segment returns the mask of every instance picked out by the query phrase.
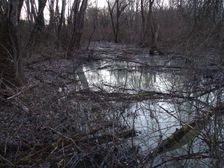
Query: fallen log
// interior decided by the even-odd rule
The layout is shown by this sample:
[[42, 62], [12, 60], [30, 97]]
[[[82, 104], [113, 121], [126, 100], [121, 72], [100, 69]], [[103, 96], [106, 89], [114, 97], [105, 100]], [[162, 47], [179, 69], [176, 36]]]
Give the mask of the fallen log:
[[[141, 101], [148, 100], [163, 99], [167, 99], [180, 98], [190, 100], [194, 100], [194, 97], [184, 96], [180, 94], [168, 93], [159, 92], [155, 91], [144, 91], [137, 93], [129, 94], [131, 93], [126, 93], [112, 92], [112, 93], [100, 91], [93, 91], [87, 90], [89, 91], [83, 90], [76, 92], [72, 92], [70, 96], [74, 96], [77, 98], [75, 99], [84, 100], [90, 100], [88, 99], [99, 101], [100, 99], [108, 101], [119, 101], [117, 102], [124, 101]], [[97, 100], [96, 98], [97, 96]]]
[[169, 151], [172, 151], [181, 147], [189, 143], [196, 137], [197, 137], [206, 126], [210, 120], [212, 116], [216, 115], [215, 114], [219, 115], [223, 115], [224, 113], [224, 104], [219, 105], [219, 106], [209, 109], [206, 114], [202, 114], [204, 115], [198, 117], [190, 123], [188, 124], [183, 124], [181, 128], [176, 130], [175, 132], [165, 139], [161, 141], [161, 142], [156, 149], [149, 153], [143, 160], [143, 162], [147, 162], [151, 159], [154, 158], [160, 154], [165, 153]]
[[77, 152], [83, 152], [80, 148], [80, 146], [99, 145], [106, 143], [108, 143], [112, 141], [120, 139], [124, 139], [136, 136], [136, 132], [133, 130], [124, 130], [126, 131], [121, 131], [114, 134], [110, 133], [100, 135], [93, 137], [90, 138], [89, 136], [84, 137], [80, 137], [76, 136], [72, 138], [60, 138], [57, 142], [50, 144], [40, 144], [34, 145], [31, 151], [27, 154], [18, 160], [17, 163], [19, 165], [31, 164], [36, 163], [41, 163], [48, 159], [50, 155], [54, 150], [54, 152], [69, 145], [73, 145], [73, 149], [74, 151], [74, 147]]

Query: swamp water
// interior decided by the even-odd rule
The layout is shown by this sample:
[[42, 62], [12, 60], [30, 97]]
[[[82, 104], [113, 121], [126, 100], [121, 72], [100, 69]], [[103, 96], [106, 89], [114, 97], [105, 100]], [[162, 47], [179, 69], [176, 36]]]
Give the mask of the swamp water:
[[[84, 65], [80, 72], [77, 72], [80, 80], [85, 79], [85, 84], [88, 83], [88, 87], [92, 90], [113, 93], [140, 94], [146, 91], [152, 91], [164, 93], [168, 93], [173, 96], [168, 98], [150, 99], [131, 101], [119, 101], [119, 97], [117, 97], [117, 101], [112, 103], [112, 114], [107, 115], [114, 120], [118, 121], [129, 128], [133, 128], [138, 132], [138, 136], [129, 141], [134, 144], [140, 147], [141, 154], [145, 154], [158, 146], [162, 139], [165, 139], [171, 135], [176, 129], [181, 127], [182, 124], [188, 123], [201, 113], [200, 110], [203, 109], [205, 104], [210, 105], [216, 104], [217, 96], [221, 91], [217, 90], [203, 94], [203, 89], [208, 89], [213, 85], [207, 86], [215, 78], [209, 78], [201, 74], [197, 75], [188, 70], [180, 69], [153, 69], [141, 64], [137, 63], [121, 61], [109, 61], [100, 61]], [[167, 160], [163, 158], [168, 156], [171, 161], [163, 166], [176, 167], [192, 167], [196, 165], [199, 167], [210, 167], [210, 162], [206, 159], [201, 159], [197, 160], [191, 159], [188, 161], [172, 161], [172, 157], [182, 155], [190, 152], [199, 152], [207, 149], [206, 145], [197, 137], [191, 144], [187, 144], [183, 148], [175, 150], [159, 156], [155, 160], [153, 164], [155, 166]], [[194, 100], [187, 99], [191, 96], [195, 96]], [[182, 95], [183, 98], [177, 97], [175, 95]], [[204, 86], [209, 88], [204, 88]]]

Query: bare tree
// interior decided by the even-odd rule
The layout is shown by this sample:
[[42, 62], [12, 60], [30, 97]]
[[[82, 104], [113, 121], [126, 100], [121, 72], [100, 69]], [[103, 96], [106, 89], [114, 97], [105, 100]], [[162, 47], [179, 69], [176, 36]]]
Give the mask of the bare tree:
[[[42, 31], [43, 30], [45, 26], [44, 17], [44, 9], [46, 5], [46, 1], [48, 0], [38, 0], [38, 12], [36, 17], [35, 20], [34, 26], [32, 31], [28, 42], [26, 46], [26, 50], [29, 50], [33, 48], [37, 44], [35, 44], [37, 36], [37, 33]], [[33, 6], [33, 5], [34, 4], [30, 5]]]
[[71, 13], [72, 23], [73, 21], [72, 35], [70, 41], [68, 45], [67, 53], [67, 57], [71, 57], [73, 53], [74, 49], [74, 48], [78, 50], [80, 48], [80, 44], [83, 31], [84, 23], [84, 19], [85, 13], [87, 8], [88, 0], [84, 0], [80, 1], [74, 1], [73, 4]]
[[150, 54], [154, 54], [155, 51], [158, 51], [158, 43], [159, 29], [159, 25], [154, 16], [153, 15], [153, 10], [155, 2], [155, 0], [148, 0], [147, 2], [143, 0], [141, 0], [141, 11], [142, 29], [141, 27], [142, 32], [141, 37], [142, 35], [142, 43], [141, 41], [142, 46], [148, 46], [151, 48], [150, 53]]
[[36, 18], [37, 13], [36, 10], [35, 5], [35, 1], [29, 0], [27, 0], [25, 1], [26, 7], [27, 20], [31, 23], [34, 23]]
[[57, 31], [57, 48], [59, 45], [61, 33], [63, 26], [64, 24], [65, 26], [65, 12], [66, 4], [66, 0], [62, 0], [61, 13], [60, 14], [58, 26]]
[[55, 0], [48, 0], [49, 8], [49, 12], [50, 16], [49, 21], [49, 26], [53, 28], [54, 28], [55, 24], [55, 12], [54, 8], [55, 4]]
[[4, 3], [0, 2], [0, 61], [1, 87], [13, 87], [17, 85], [19, 85], [23, 83], [23, 77], [22, 60], [21, 51], [17, 34], [20, 15], [23, 2], [23, 0], [17, 1], [12, 0], [8, 1], [4, 1]]
[[141, 13], [142, 27], [142, 32], [141, 30], [142, 34], [141, 32], [142, 40], [142, 45], [145, 46], [145, 34], [146, 20], [145, 15], [145, 11], [144, 7], [145, 9], [144, 0], [141, 0]]
[[122, 14], [128, 5], [128, 3], [124, 0], [116, 0], [112, 3], [108, 0], [107, 0], [108, 8], [110, 16], [112, 28], [114, 36], [114, 42], [117, 43], [118, 43], [119, 40], [118, 37], [120, 29], [120, 18]]
[[45, 24], [44, 18], [44, 14], [43, 12], [46, 5], [46, 0], [38, 0], [38, 14], [36, 20], [35, 27], [34, 29], [38, 31], [40, 31], [44, 28]]

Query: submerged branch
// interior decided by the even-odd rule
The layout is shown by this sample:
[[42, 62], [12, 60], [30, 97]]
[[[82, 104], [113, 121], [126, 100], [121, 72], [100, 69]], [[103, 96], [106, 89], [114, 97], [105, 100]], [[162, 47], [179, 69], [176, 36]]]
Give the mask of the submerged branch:
[[90, 99], [99, 101], [100, 99], [110, 101], [140, 101], [158, 99], [169, 99], [180, 98], [190, 100], [194, 100], [194, 97], [186, 96], [184, 96], [180, 94], [166, 93], [154, 91], [140, 91], [139, 93], [129, 94], [131, 93], [126, 93], [112, 92], [110, 93], [102, 91], [92, 91], [80, 90], [82, 91], [74, 92], [73, 93], [77, 99], [85, 100], [89, 100]]
[[222, 105], [215, 107], [208, 110], [207, 113], [202, 115], [203, 116], [198, 117], [194, 120], [191, 123], [182, 125], [183, 126], [179, 129], [176, 129], [176, 131], [168, 137], [162, 141], [161, 142], [156, 149], [148, 154], [143, 161], [145, 165], [146, 162], [147, 164], [150, 159], [154, 158], [160, 154], [177, 149], [189, 143], [197, 136], [198, 136], [208, 123], [213, 115], [217, 114], [222, 115], [224, 114], [224, 104], [220, 104]]

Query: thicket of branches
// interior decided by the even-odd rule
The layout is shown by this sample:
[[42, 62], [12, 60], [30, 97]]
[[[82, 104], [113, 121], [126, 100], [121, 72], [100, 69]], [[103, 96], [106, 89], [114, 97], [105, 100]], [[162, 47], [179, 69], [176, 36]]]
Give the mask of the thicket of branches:
[[[167, 1], [159, 0], [105, 0], [106, 8], [98, 8], [96, 2], [85, 0], [0, 0], [0, 106], [18, 96], [25, 90], [33, 89], [34, 93], [21, 96], [29, 105], [30, 109], [21, 103], [15, 114], [15, 118], [20, 116], [20, 111], [26, 120], [37, 117], [39, 121], [33, 125], [38, 126], [38, 122], [43, 124], [56, 125], [58, 129], [45, 130], [41, 128], [40, 132], [30, 144], [21, 145], [21, 151], [28, 151], [32, 145], [31, 151], [19, 161], [27, 164], [33, 160], [38, 161], [45, 159], [43, 153], [49, 156], [54, 153], [59, 162], [71, 159], [66, 157], [62, 159], [61, 156], [74, 155], [72, 164], [86, 158], [95, 158], [94, 162], [99, 159], [102, 167], [106, 164], [111, 164], [135, 160], [130, 165], [137, 165], [138, 156], [138, 149], [126, 147], [128, 149], [123, 150], [122, 138], [128, 138], [136, 135], [135, 131], [127, 129], [119, 119], [123, 115], [126, 104], [119, 106], [114, 102], [116, 95], [119, 101], [142, 100], [146, 98], [156, 99], [175, 98], [190, 100], [201, 97], [209, 92], [222, 88], [222, 75], [212, 76], [209, 70], [205, 77], [211, 79], [200, 79], [209, 82], [204, 85], [199, 83], [200, 78], [189, 73], [193, 77], [189, 80], [196, 83], [192, 90], [189, 83], [186, 84], [192, 92], [185, 92], [184, 87], [180, 93], [189, 94], [189, 98], [176, 94], [176, 90], [170, 93], [151, 92], [146, 94], [141, 93], [134, 95], [116, 93], [92, 92], [88, 89], [88, 83], [81, 68], [75, 66], [68, 63], [69, 72], [62, 73], [63, 67], [51, 69], [43, 68], [29, 66], [29, 64], [43, 58], [53, 57], [68, 58], [78, 58], [79, 50], [88, 49], [91, 41], [111, 41], [115, 43], [127, 43], [149, 48], [155, 50], [182, 52], [186, 57], [195, 52], [199, 53], [205, 51], [214, 50], [222, 54], [224, 43], [223, 25], [224, 17], [224, 5], [222, 0], [171, 0]], [[25, 65], [27, 69], [33, 69], [39, 72], [30, 79], [41, 81], [38, 89], [34, 86], [23, 89], [20, 93], [16, 91], [18, 86], [23, 86], [26, 81], [24, 69]], [[86, 91], [76, 91], [69, 93], [67, 85], [78, 83], [75, 77], [69, 77], [79, 70], [79, 78]], [[218, 151], [213, 149], [219, 148], [218, 144], [223, 144], [223, 142], [213, 143], [213, 139], [218, 141], [220, 137], [209, 139], [205, 136], [204, 140], [210, 146], [211, 152], [217, 152], [213, 155], [220, 160], [222, 150]], [[48, 83], [41, 80], [41, 75], [51, 73], [58, 77]], [[182, 136], [184, 131], [191, 130], [192, 126], [197, 126], [195, 121], [176, 132], [177, 136]], [[42, 134], [51, 134], [46, 138], [48, 143], [35, 146], [35, 142], [42, 138]], [[70, 138], [61, 134], [65, 128], [70, 133], [76, 133], [79, 135]], [[20, 125], [23, 129], [32, 133], [33, 129], [26, 128], [24, 122]], [[12, 166], [10, 161], [2, 157], [0, 152], [0, 159]], [[172, 144], [172, 138], [163, 142], [168, 146]], [[92, 96], [94, 101], [90, 104], [82, 100], [90, 100]], [[131, 149], [134, 156], [126, 157], [130, 151]], [[209, 104], [209, 95], [207, 96], [205, 105]], [[13, 151], [18, 151], [17, 146], [12, 146]], [[95, 98], [104, 101], [95, 103]], [[151, 158], [153, 153], [149, 152], [147, 157]], [[153, 115], [150, 110], [150, 117], [157, 119]], [[198, 157], [211, 157], [199, 154]], [[60, 139], [55, 138], [53, 134], [57, 134]], [[115, 130], [111, 136], [110, 132], [111, 129]], [[7, 150], [0, 143], [1, 149]], [[55, 64], [61, 64], [55, 59]], [[197, 84], [193, 78], [198, 78]], [[221, 97], [222, 91], [216, 97]], [[72, 144], [74, 151], [70, 152]], [[105, 155], [105, 160], [99, 158]], [[28, 135], [21, 134], [29, 139]], [[223, 125], [220, 130], [220, 135], [223, 128]], [[151, 159], [145, 158], [146, 162]], [[209, 115], [206, 117], [214, 117]], [[217, 145], [213, 148], [213, 144]]]
[[[5, 80], [9, 79], [15, 76], [19, 82], [23, 81], [22, 60], [32, 56], [35, 52], [36, 48], [50, 48], [64, 51], [66, 57], [71, 57], [75, 50], [79, 49], [82, 37], [84, 35], [83, 42], [89, 43], [92, 40], [102, 40], [118, 42], [138, 44], [145, 47], [157, 48], [174, 49], [171, 47], [181, 47], [182, 51], [206, 47], [214, 47], [219, 49], [223, 47], [223, 36], [222, 32], [223, 28], [224, 9], [222, 0], [213, 1], [209, 0], [170, 0], [169, 2], [161, 0], [105, 0], [106, 8], [98, 8], [94, 1], [88, 4], [88, 0], [77, 1], [67, 0], [37, 0], [20, 0], [16, 1], [10, 0], [1, 0], [0, 4], [1, 30], [1, 72], [6, 73], [5, 66], [7, 64], [10, 72], [14, 71]], [[13, 60], [8, 63], [8, 57]]]

